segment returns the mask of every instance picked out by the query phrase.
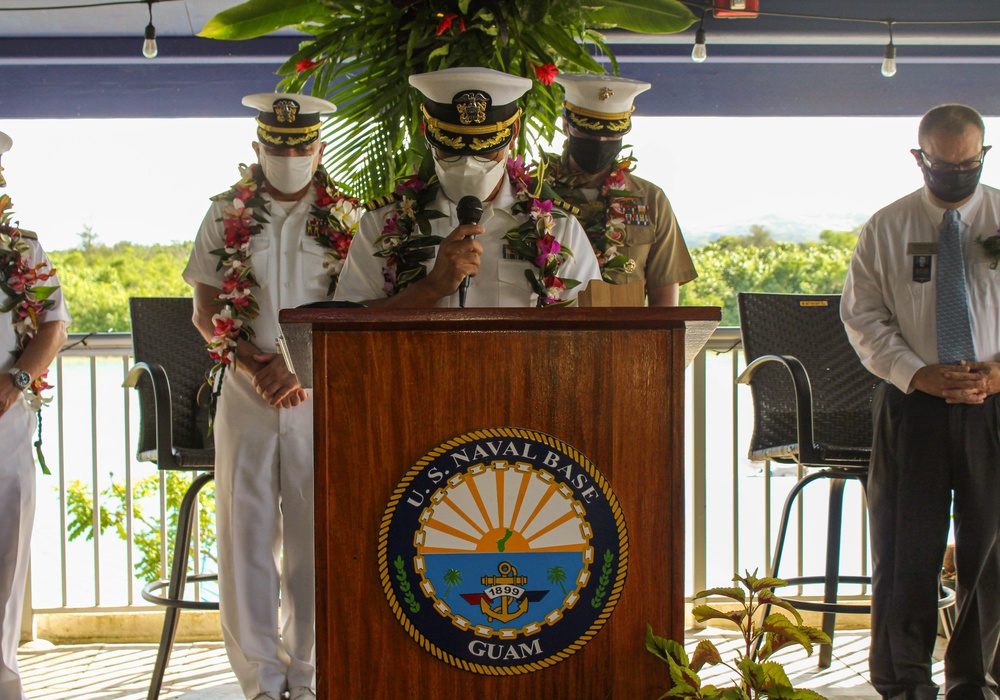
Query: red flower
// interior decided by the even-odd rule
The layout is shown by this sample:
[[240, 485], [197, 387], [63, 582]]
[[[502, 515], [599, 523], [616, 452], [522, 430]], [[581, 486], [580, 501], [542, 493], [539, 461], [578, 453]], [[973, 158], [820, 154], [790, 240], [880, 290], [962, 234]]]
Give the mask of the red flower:
[[301, 73], [314, 67], [318, 64], [310, 59], [305, 59], [296, 63], [296, 68], [298, 73]]
[[[451, 27], [453, 21], [458, 18], [457, 14], [452, 13], [444, 16], [438, 25], [436, 33], [439, 37], [441, 35]], [[464, 22], [460, 21], [461, 30], [464, 30]]]
[[537, 78], [543, 85], [550, 86], [559, 72], [555, 65], [547, 62], [546, 64], [538, 66], [534, 66], [535, 73]]

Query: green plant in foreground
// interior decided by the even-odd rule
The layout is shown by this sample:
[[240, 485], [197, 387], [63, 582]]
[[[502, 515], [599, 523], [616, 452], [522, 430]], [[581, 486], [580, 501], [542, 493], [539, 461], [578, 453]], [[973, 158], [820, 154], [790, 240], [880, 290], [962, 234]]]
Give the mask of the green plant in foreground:
[[[647, 625], [646, 649], [669, 665], [671, 689], [659, 698], [693, 698], [731, 700], [756, 700], [761, 697], [779, 700], [826, 700], [813, 690], [793, 688], [781, 663], [767, 660], [778, 650], [794, 645], [802, 646], [810, 656], [816, 643], [830, 643], [830, 638], [820, 630], [802, 625], [802, 617], [792, 604], [774, 594], [773, 589], [788, 584], [777, 578], [756, 578], [756, 571], [743, 577], [734, 576], [733, 581], [742, 587], [715, 588], [700, 592], [695, 597], [721, 596], [735, 601], [740, 606], [731, 611], [723, 611], [704, 604], [696, 607], [691, 612], [698, 623], [713, 619], [727, 620], [737, 625], [744, 638], [745, 646], [731, 663], [724, 661], [715, 645], [710, 640], [701, 640], [689, 660], [682, 644], [656, 636], [651, 626]], [[726, 687], [703, 685], [697, 673], [707, 664], [716, 665], [721, 663], [736, 674], [735, 685]], [[758, 627], [755, 620], [762, 608], [768, 605], [786, 610], [794, 616], [795, 624], [781, 612], [770, 613]]]

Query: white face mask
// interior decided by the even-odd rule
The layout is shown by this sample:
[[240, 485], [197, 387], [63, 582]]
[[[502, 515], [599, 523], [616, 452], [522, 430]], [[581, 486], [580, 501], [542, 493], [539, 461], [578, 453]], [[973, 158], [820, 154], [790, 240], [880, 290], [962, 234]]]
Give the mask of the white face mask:
[[316, 169], [315, 155], [282, 157], [267, 154], [262, 147], [258, 154], [258, 159], [268, 183], [277, 191], [289, 195], [296, 194], [308, 185]]
[[505, 172], [504, 165], [506, 158], [496, 161], [480, 161], [474, 156], [463, 156], [454, 161], [445, 162], [434, 158], [435, 172], [446, 196], [453, 202], [458, 202], [463, 196], [473, 195], [484, 201], [490, 196]]

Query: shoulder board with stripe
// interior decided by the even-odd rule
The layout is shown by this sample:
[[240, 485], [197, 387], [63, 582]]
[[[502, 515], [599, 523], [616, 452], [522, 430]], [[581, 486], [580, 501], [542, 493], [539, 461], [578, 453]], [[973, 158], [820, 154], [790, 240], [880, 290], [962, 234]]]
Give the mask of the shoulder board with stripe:
[[578, 207], [563, 200], [555, 197], [552, 201], [554, 205], [575, 216], [579, 216], [582, 210]]
[[367, 211], [374, 211], [387, 205], [396, 202], [398, 199], [398, 195], [393, 193], [375, 198], [365, 203], [364, 206]]
[[224, 199], [232, 199], [234, 195], [234, 189], [230, 188], [223, 192], [217, 194], [210, 197], [210, 201], [216, 201]]
[[21, 237], [26, 239], [37, 240], [37, 235], [35, 232], [23, 229], [19, 229]]

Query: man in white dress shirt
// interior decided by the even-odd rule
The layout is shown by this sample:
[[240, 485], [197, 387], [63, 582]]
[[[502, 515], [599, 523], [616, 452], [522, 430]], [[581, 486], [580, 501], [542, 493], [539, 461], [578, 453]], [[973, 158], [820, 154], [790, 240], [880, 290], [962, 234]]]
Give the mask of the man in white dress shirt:
[[[426, 138], [432, 151], [439, 190], [425, 208], [442, 216], [430, 219], [430, 234], [441, 238], [439, 245], [425, 247], [427, 258], [407, 268], [405, 285], [398, 260], [401, 256], [377, 240], [397, 221], [405, 218], [398, 194], [369, 203], [370, 212], [363, 217], [341, 275], [335, 298], [375, 306], [414, 307], [460, 307], [459, 285], [468, 277], [467, 307], [525, 307], [538, 305], [538, 294], [528, 282], [524, 271], [536, 270], [535, 263], [514, 251], [504, 233], [528, 220], [526, 214], [514, 214], [516, 189], [506, 175], [507, 160], [519, 132], [522, 111], [516, 103], [532, 84], [528, 79], [484, 68], [454, 68], [410, 76], [410, 83], [426, 96], [422, 106]], [[571, 249], [573, 254], [559, 268], [558, 277], [579, 281], [579, 286], [555, 291], [561, 301], [572, 301], [589, 282], [601, 278], [597, 261], [582, 226], [571, 216], [555, 216], [551, 233], [560, 246]], [[460, 224], [457, 203], [470, 194], [482, 201], [482, 215], [477, 224]]]
[[[66, 327], [71, 321], [60, 289], [48, 297], [53, 303], [40, 314], [36, 331], [23, 351], [19, 351], [19, 334], [14, 322], [25, 323], [12, 309], [0, 315], [0, 455], [0, 554], [0, 696], [0, 700], [25, 700], [16, 654], [20, 636], [34, 513], [36, 469], [31, 439], [36, 429], [36, 409], [30, 405], [32, 391], [66, 339]], [[0, 210], [0, 230], [9, 235], [18, 230], [24, 247], [21, 254], [24, 269], [34, 269], [42, 273], [52, 272], [48, 259], [33, 233], [19, 229], [9, 220], [9, 199]], [[0, 131], [0, 157], [13, 146], [10, 137]], [[9, 266], [9, 249], [4, 252], [6, 281], [12, 271]], [[39, 280], [40, 286], [58, 286], [58, 279]], [[6, 184], [0, 172], [0, 188]]]
[[940, 576], [954, 502], [958, 603], [956, 624], [944, 659], [947, 700], [997, 699], [995, 656], [1000, 628], [1000, 405], [996, 396], [1000, 389], [1000, 248], [992, 249], [989, 242], [1000, 226], [1000, 190], [978, 184], [986, 152], [983, 121], [975, 109], [962, 105], [943, 105], [930, 110], [921, 121], [914, 157], [924, 176], [925, 186], [876, 213], [863, 228], [847, 276], [840, 310], [849, 337], [864, 365], [887, 381], [877, 389], [873, 408], [875, 432], [868, 488], [873, 566], [871, 681], [884, 698], [895, 700], [931, 700], [939, 691], [931, 678], [931, 659], [936, 637]]

